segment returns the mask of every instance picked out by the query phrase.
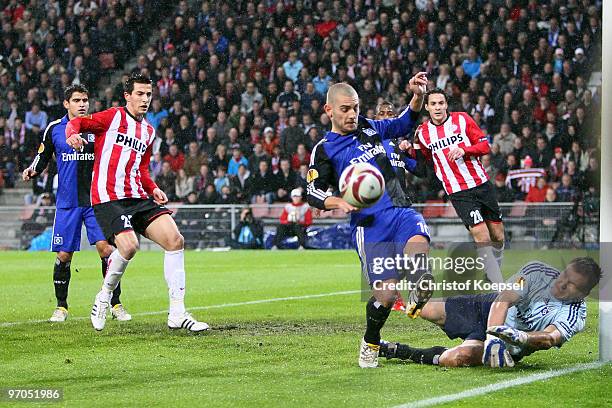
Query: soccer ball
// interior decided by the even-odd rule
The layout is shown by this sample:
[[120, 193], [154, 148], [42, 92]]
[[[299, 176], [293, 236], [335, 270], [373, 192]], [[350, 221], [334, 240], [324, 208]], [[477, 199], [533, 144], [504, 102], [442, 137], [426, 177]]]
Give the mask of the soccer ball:
[[356, 207], [361, 208], [369, 207], [375, 204], [382, 196], [385, 190], [385, 184], [384, 179], [380, 171], [375, 167], [368, 163], [356, 163], [345, 168], [340, 177], [339, 185], [341, 197], [350, 204]]

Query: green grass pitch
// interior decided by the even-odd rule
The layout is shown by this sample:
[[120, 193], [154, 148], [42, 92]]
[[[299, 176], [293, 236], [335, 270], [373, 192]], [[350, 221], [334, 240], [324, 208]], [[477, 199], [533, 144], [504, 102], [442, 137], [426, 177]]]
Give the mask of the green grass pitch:
[[[597, 303], [589, 302], [587, 329], [560, 349], [537, 353], [523, 360], [512, 371], [477, 368], [447, 369], [381, 360], [382, 368], [364, 371], [357, 366], [358, 345], [364, 329], [364, 304], [356, 292], [308, 298], [277, 300], [283, 298], [360, 290], [360, 270], [356, 254], [351, 251], [278, 251], [186, 252], [187, 304], [196, 317], [211, 324], [213, 329], [202, 336], [169, 331], [166, 326], [167, 291], [162, 273], [163, 253], [157, 252], [139, 253], [129, 267], [123, 279], [123, 302], [134, 317], [133, 322], [108, 321], [104, 332], [94, 332], [87, 317], [100, 283], [99, 259], [90, 251], [74, 255], [69, 301], [71, 318], [61, 325], [44, 322], [5, 324], [48, 318], [55, 305], [52, 280], [53, 253], [0, 252], [0, 387], [43, 388], [63, 387], [65, 397], [60, 403], [43, 405], [80, 407], [139, 406], [180, 407], [184, 406], [271, 407], [275, 406], [388, 407], [458, 392], [493, 383], [598, 359]], [[453, 402], [445, 406], [484, 407], [546, 406], [565, 407], [587, 406], [598, 407], [611, 405], [612, 366], [607, 366]], [[457, 344], [428, 322], [408, 319], [394, 311], [383, 331], [383, 338], [424, 346]], [[529, 258], [555, 257], [554, 251], [529, 253], [509, 252], [505, 259], [505, 272], [514, 271]], [[0, 401], [0, 405], [22, 406], [26, 405]], [[240, 305], [235, 303], [277, 299]]]

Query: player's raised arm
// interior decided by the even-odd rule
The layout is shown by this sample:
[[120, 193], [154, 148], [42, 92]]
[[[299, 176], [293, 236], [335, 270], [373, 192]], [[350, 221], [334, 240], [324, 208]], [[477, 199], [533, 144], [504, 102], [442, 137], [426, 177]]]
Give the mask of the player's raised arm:
[[31, 165], [23, 171], [22, 176], [23, 180], [27, 181], [41, 173], [46, 168], [54, 153], [54, 146], [52, 138], [52, 129], [60, 120], [51, 122], [46, 128], [36, 156]]
[[95, 133], [102, 132], [108, 129], [116, 112], [116, 108], [112, 108], [104, 111], [81, 117], [77, 117], [69, 121], [66, 127], [66, 139], [68, 144], [76, 150], [82, 148], [83, 144], [88, 144], [87, 140], [84, 139], [79, 135], [84, 132], [90, 132]]
[[413, 93], [413, 96], [408, 107], [396, 118], [379, 120], [367, 120], [383, 139], [390, 139], [402, 137], [412, 133], [414, 126], [422, 108], [424, 95], [426, 91], [427, 79], [425, 72], [420, 72], [410, 79], [409, 83], [410, 89]]

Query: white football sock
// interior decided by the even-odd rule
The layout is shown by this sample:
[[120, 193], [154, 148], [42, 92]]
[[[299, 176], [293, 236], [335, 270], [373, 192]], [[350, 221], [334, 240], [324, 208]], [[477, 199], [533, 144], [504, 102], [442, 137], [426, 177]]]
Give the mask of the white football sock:
[[484, 270], [489, 281], [495, 283], [499, 283], [504, 282], [503, 276], [501, 272], [500, 267], [494, 254], [493, 248], [491, 245], [483, 244], [477, 244], [477, 251], [478, 257], [482, 259], [484, 263]]
[[109, 257], [108, 260], [108, 264], [107, 273], [104, 279], [104, 282], [102, 286], [102, 289], [110, 293], [111, 293], [117, 288], [118, 284], [128, 265], [129, 261], [123, 258], [116, 248]]
[[184, 250], [183, 249], [176, 251], [166, 251], [164, 259], [164, 274], [169, 290], [169, 296], [170, 300], [169, 313], [172, 315], [180, 315], [185, 313], [184, 299], [185, 293], [185, 280], [184, 257]]

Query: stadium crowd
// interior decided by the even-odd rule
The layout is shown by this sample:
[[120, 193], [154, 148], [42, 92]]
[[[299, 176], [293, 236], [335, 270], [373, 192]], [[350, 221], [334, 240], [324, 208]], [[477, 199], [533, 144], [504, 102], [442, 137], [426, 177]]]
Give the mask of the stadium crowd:
[[[586, 194], [599, 194], [600, 88], [588, 86], [592, 72], [601, 71], [601, 0], [395, 0], [314, 1], [302, 0], [213, 2], [183, 0], [178, 3], [170, 27], [159, 29], [159, 38], [138, 56], [135, 70], [149, 75], [156, 85], [148, 118], [159, 134], [150, 168], [158, 185], [175, 201], [190, 203], [256, 203], [291, 202], [290, 191], [304, 186], [311, 151], [331, 125], [323, 109], [327, 89], [333, 82], [349, 82], [360, 94], [362, 114], [373, 118], [378, 101], [390, 100], [399, 111], [409, 102], [407, 80], [416, 72], [427, 71], [430, 89], [442, 87], [450, 98], [450, 110], [468, 112], [489, 137], [492, 153], [482, 159], [502, 201], [574, 201]], [[3, 10], [0, 80], [0, 161], [6, 186], [12, 185], [17, 169], [21, 170], [35, 151], [41, 131], [49, 121], [62, 115], [61, 87], [78, 80], [95, 90], [102, 53], [114, 51], [119, 67], [146, 37], [147, 0], [99, 2], [88, 0], [61, 2], [31, 1], [27, 9], [14, 0]], [[415, 202], [444, 198], [443, 188], [433, 174], [411, 183]], [[122, 104], [121, 83], [105, 90], [93, 110]]]

